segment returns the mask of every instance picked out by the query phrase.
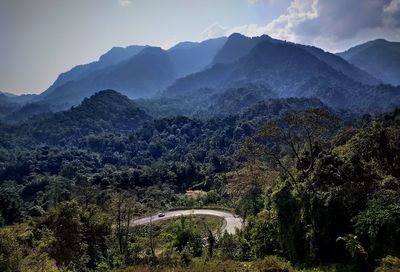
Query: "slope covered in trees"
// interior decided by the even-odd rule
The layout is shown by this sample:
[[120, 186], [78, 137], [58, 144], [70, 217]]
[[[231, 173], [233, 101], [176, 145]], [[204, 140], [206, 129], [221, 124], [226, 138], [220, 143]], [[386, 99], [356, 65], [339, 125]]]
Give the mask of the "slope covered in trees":
[[16, 133], [22, 137], [27, 136], [28, 139], [34, 139], [39, 143], [56, 143], [64, 145], [75, 145], [75, 139], [92, 134], [107, 132], [129, 131], [138, 128], [145, 122], [151, 118], [131, 100], [124, 96], [112, 90], [106, 90], [97, 93], [90, 98], [84, 99], [80, 105], [64, 112], [52, 113], [46, 114], [30, 120], [14, 128]]
[[[67, 111], [35, 118], [21, 124], [0, 124], [0, 225], [0, 267], [2, 271], [40, 270], [45, 271], [108, 271], [129, 266], [126, 271], [147, 271], [151, 269], [185, 271], [209, 270], [250, 271], [293, 271], [318, 267], [326, 271], [369, 271], [376, 269], [398, 269], [399, 257], [400, 158], [400, 128], [398, 110], [384, 115], [356, 117], [332, 110], [319, 100], [302, 98], [270, 99], [271, 91], [261, 86], [228, 90], [224, 93], [209, 91], [216, 104], [210, 105], [205, 102], [196, 110], [187, 112], [187, 116], [178, 116], [173, 106], [161, 113], [157, 111], [157, 101], [133, 101], [113, 91], [102, 91]], [[213, 223], [192, 218], [179, 220], [168, 227], [160, 225], [133, 228], [130, 221], [147, 213], [181, 207], [221, 207], [233, 210], [246, 221], [243, 230], [235, 235], [213, 233]], [[185, 196], [187, 189], [203, 190], [203, 194], [197, 198]], [[212, 111], [219, 105], [224, 110], [218, 114]]]

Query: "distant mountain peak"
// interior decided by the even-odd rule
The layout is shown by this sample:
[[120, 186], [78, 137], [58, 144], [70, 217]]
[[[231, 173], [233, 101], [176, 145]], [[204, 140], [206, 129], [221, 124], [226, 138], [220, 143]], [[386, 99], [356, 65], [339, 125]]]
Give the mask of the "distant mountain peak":
[[273, 41], [273, 39], [267, 35], [265, 35], [254, 37], [248, 37], [243, 35], [239, 33], [232, 33], [228, 38], [225, 44], [217, 54], [214, 59], [213, 63], [215, 64], [220, 63], [224, 64], [228, 63], [232, 63], [244, 56], [248, 54], [256, 45], [263, 41]]
[[228, 37], [218, 37], [220, 38], [215, 38], [209, 39], [199, 42], [186, 41], [178, 43], [172, 47], [167, 50], [167, 51], [172, 52], [178, 50], [185, 50], [192, 49], [199, 46], [213, 43], [217, 43], [216, 44], [225, 42], [227, 38]]
[[186, 42], [181, 42], [168, 49], [168, 51], [178, 50], [183, 49], [188, 49], [198, 45], [200, 43], [195, 42], [185, 41]]
[[104, 62], [103, 66], [115, 64], [121, 61], [137, 54], [144, 49], [148, 47], [148, 45], [144, 46], [130, 45], [132, 46], [122, 47], [114, 47], [112, 48], [104, 54], [100, 56], [98, 62]]
[[149, 47], [151, 46], [144, 48], [141, 52], [136, 55], [138, 56], [142, 55], [155, 54], [165, 54], [165, 55], [167, 54], [166, 51], [159, 47]]
[[228, 39], [273, 39], [273, 38], [266, 34], [263, 34], [259, 36], [247, 36], [240, 33], [235, 32], [228, 36]]
[[375, 40], [371, 42], [378, 42], [389, 43], [389, 41], [385, 39], [381, 38], [377, 38], [379, 39], [375, 39]]
[[249, 39], [247, 38], [250, 38], [240, 33], [234, 32], [236, 33], [231, 33], [233, 34], [229, 35], [228, 39], [243, 38]]
[[53, 84], [39, 96], [39, 100], [46, 97], [54, 92], [57, 88], [61, 87], [69, 82], [78, 81], [91, 75], [96, 72], [121, 62], [127, 60], [136, 55], [149, 46], [138, 46], [134, 45], [123, 48], [124, 47], [114, 47], [112, 48], [104, 54], [100, 56], [99, 60], [87, 64], [79, 65], [74, 67], [68, 71], [60, 74]]
[[112, 98], [127, 99], [129, 100], [129, 98], [114, 90], [110, 89], [105, 89], [107, 90], [102, 90], [93, 94], [93, 95], [86, 99], [91, 99], [93, 100], [106, 97], [108, 98]]
[[345, 51], [337, 54], [349, 62], [371, 74], [385, 83], [395, 85], [400, 85], [400, 42], [394, 42], [383, 39], [377, 39], [353, 47]]

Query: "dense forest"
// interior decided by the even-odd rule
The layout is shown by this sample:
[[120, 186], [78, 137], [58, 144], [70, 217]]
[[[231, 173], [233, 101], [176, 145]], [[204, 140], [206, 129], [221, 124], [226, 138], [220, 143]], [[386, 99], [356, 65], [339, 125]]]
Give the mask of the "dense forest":
[[[333, 109], [314, 98], [276, 98], [267, 87], [249, 86], [216, 94], [205, 88], [201, 97], [161, 98], [133, 101], [113, 90], [101, 91], [67, 111], [42, 114], [21, 123], [0, 123], [0, 271], [291, 271], [399, 271], [400, 261], [400, 110], [374, 115], [358, 115], [353, 112]], [[219, 233], [215, 219], [182, 218], [166, 225], [132, 226], [131, 221], [146, 214], [177, 208], [207, 207], [229, 209], [244, 219], [244, 227], [235, 234]], [[201, 196], [194, 198], [184, 194], [188, 190], [202, 190]]]

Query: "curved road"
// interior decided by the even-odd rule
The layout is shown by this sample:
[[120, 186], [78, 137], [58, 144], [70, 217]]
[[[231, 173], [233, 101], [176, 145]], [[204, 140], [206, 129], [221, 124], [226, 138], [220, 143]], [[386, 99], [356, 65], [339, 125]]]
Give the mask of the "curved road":
[[144, 225], [149, 224], [152, 222], [157, 222], [177, 218], [182, 216], [197, 215], [205, 215], [216, 216], [224, 219], [226, 223], [221, 230], [223, 232], [227, 231], [230, 234], [234, 234], [236, 231], [236, 229], [242, 229], [242, 219], [236, 216], [232, 213], [226, 211], [206, 209], [192, 209], [190, 210], [182, 210], [170, 211], [163, 213], [166, 215], [163, 217], [158, 217], [158, 214], [156, 215], [146, 217], [139, 219], [133, 221], [133, 225]]

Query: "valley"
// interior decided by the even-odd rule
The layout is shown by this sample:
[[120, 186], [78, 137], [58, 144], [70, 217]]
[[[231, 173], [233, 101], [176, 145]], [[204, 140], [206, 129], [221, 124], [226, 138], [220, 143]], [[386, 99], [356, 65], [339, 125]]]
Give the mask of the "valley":
[[39, 271], [125, 272], [136, 271], [374, 271], [398, 271], [400, 267], [400, 94], [397, 59], [400, 55], [399, 43], [377, 40], [358, 45], [342, 53], [333, 54], [317, 47], [275, 38], [265, 35], [249, 37], [237, 32], [196, 42], [181, 42], [167, 49], [149, 45], [116, 46], [89, 64], [78, 65], [60, 74], [50, 87], [35, 95], [19, 95], [0, 93], [0, 271], [12, 272]]

